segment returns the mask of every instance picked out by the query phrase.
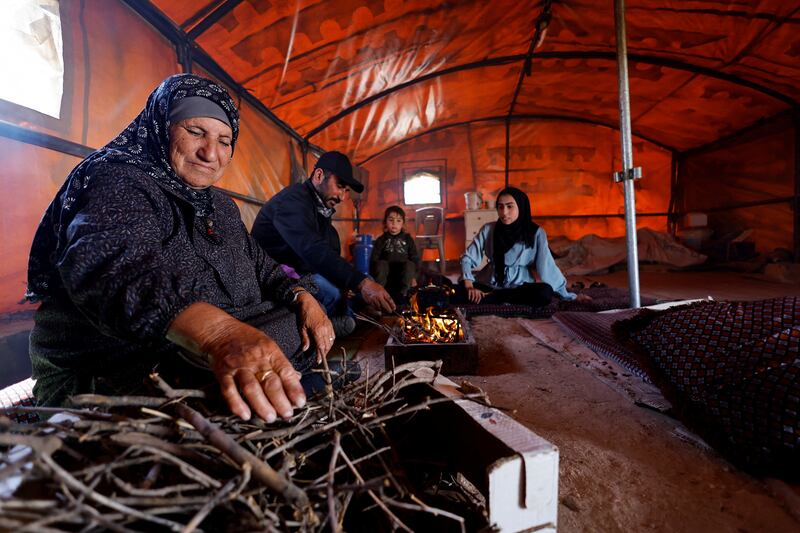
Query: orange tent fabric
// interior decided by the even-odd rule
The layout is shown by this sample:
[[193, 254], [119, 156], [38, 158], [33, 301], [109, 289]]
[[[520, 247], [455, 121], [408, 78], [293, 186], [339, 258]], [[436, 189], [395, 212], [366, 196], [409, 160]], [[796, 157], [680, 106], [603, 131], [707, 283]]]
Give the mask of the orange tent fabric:
[[[619, 123], [613, 3], [573, 1], [507, 2], [385, 1], [207, 2], [193, 14], [177, 0], [154, 0], [154, 4], [249, 91], [309, 141], [327, 149], [340, 149], [364, 166], [385, 190], [398, 189], [389, 182], [400, 179], [389, 167], [404, 159], [421, 159], [448, 153], [448, 168], [461, 167], [447, 147], [429, 148], [460, 128], [478, 132], [497, 119], [510, 118], [513, 132], [535, 122], [560, 124], [557, 135], [580, 140], [585, 124], [615, 127]], [[744, 2], [631, 0], [626, 2], [632, 129], [638, 148], [635, 164], [644, 168], [645, 179], [638, 184], [638, 211], [666, 212], [671, 192], [670, 156], [699, 148], [798, 105], [800, 97], [800, 6], [778, 0], [748, 0]], [[518, 176], [515, 158], [527, 145], [543, 151], [548, 140], [527, 141], [512, 132], [509, 182], [529, 185], [528, 192], [560, 206], [559, 214], [616, 214], [622, 198], [608, 176], [620, 166], [617, 156], [593, 157], [578, 170], [563, 168], [579, 185], [589, 173], [596, 176], [599, 195], [582, 195], [580, 186], [542, 193], [558, 180], [535, 172]], [[788, 203], [780, 209], [732, 212], [711, 217], [720, 234], [727, 225], [782, 227], [787, 235]], [[575, 238], [585, 231], [617, 236], [624, 230], [618, 218], [551, 219], [554, 230]], [[453, 199], [469, 188], [460, 176], [449, 179], [447, 209], [452, 218], [464, 207]], [[684, 210], [713, 209], [706, 196], [688, 192], [677, 207]], [[492, 134], [496, 172], [505, 172], [505, 140], [501, 132]], [[615, 145], [618, 132], [600, 127], [592, 136], [602, 145]], [[488, 146], [473, 142], [456, 153], [476, 161]], [[786, 238], [765, 237], [779, 230], [764, 228], [759, 248], [789, 244]], [[546, 34], [532, 55], [527, 76], [523, 74], [533, 39], [546, 24]], [[748, 197], [747, 189], [736, 180], [726, 182], [730, 196]], [[793, 180], [792, 169], [775, 176], [782, 195]], [[500, 174], [493, 175], [472, 188], [496, 190]], [[666, 217], [646, 218], [639, 223], [665, 230]], [[775, 188], [766, 187], [760, 198], [774, 199]], [[691, 157], [684, 157], [682, 169], [694, 168]], [[578, 151], [588, 145], [582, 141], [571, 149]], [[693, 181], [684, 172], [680, 184]], [[788, 168], [794, 149], [784, 157]], [[382, 210], [367, 201], [373, 212]]]
[[[316, 0], [271, 3], [249, 0], [231, 3], [206, 3], [208, 13], [220, 8], [223, 15], [195, 38], [197, 44], [287, 123], [322, 147], [345, 150], [359, 161], [400, 140], [451, 122], [481, 119], [499, 111], [507, 113], [538, 19], [549, 5], [552, 16], [543, 42], [533, 55], [531, 76], [524, 78], [514, 113], [547, 113], [617, 122], [615, 39], [612, 4], [595, 2], [537, 2], [353, 1], [327, 2]], [[798, 7], [779, 0], [741, 2], [634, 0], [627, 2], [628, 50], [631, 57], [631, 95], [635, 131], [664, 144], [682, 150], [703, 144], [795, 104], [800, 92], [800, 66], [796, 58]], [[178, 25], [191, 32], [194, 21], [182, 1], [157, 0], [152, 2]]]

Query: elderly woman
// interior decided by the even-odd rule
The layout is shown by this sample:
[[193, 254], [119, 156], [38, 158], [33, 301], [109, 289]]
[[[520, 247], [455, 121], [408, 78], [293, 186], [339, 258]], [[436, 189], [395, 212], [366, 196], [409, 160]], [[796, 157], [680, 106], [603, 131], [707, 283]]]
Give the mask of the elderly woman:
[[[514, 187], [507, 187], [498, 194], [496, 204], [499, 221], [486, 223], [479, 231], [461, 259], [462, 273], [462, 282], [456, 290], [455, 300], [462, 303], [507, 303], [522, 304], [538, 307], [549, 304], [554, 294], [566, 300], [591, 300], [587, 295], [577, 295], [567, 290], [565, 278], [556, 264], [550, 251], [545, 230], [532, 221], [529, 199], [523, 191]], [[488, 258], [488, 264], [476, 275], [472, 271], [479, 266], [484, 255]], [[534, 270], [539, 276], [542, 282], [537, 282], [533, 275]]]
[[232, 200], [210, 187], [220, 179], [234, 153], [239, 127], [238, 111], [225, 89], [209, 80], [189, 74], [169, 77], [151, 94], [143, 111], [118, 137], [86, 158], [73, 170], [47, 210], [34, 238], [29, 263], [28, 300], [40, 302], [30, 340], [36, 398], [42, 405], [63, 405], [70, 395], [90, 392], [124, 394], [136, 391], [154, 366], [178, 378], [193, 374], [180, 352], [191, 352], [212, 369], [231, 412], [247, 420], [253, 411], [267, 422], [292, 416], [293, 407], [302, 407], [306, 401], [301, 375], [328, 353], [334, 339], [332, 326], [314, 297], [305, 290], [314, 284], [289, 279], [250, 237]]

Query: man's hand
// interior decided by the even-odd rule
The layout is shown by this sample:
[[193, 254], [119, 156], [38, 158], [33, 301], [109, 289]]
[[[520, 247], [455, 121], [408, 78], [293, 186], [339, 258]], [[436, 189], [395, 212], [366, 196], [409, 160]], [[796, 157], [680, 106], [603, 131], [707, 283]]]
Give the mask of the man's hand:
[[303, 351], [309, 349], [313, 337], [317, 355], [316, 362], [320, 363], [330, 350], [335, 339], [333, 327], [325, 312], [314, 296], [305, 291], [298, 293], [296, 304], [297, 308], [297, 319], [299, 331], [303, 344]]
[[583, 302], [585, 302], [592, 301], [592, 297], [587, 294], [583, 293], [578, 293], [576, 296], [576, 301]]
[[300, 383], [300, 376], [275, 342], [261, 331], [234, 318], [215, 306], [204, 302], [198, 302], [188, 307], [173, 320], [167, 334], [169, 340], [195, 353], [210, 356], [211, 368], [220, 384], [222, 394], [232, 413], [247, 421], [251, 416], [251, 406], [257, 415], [269, 423], [275, 421], [277, 415], [289, 420], [293, 413], [293, 407], [305, 406], [306, 398]]
[[469, 300], [473, 303], [478, 304], [486, 293], [474, 287], [472, 281], [468, 280], [464, 280], [464, 285], [467, 291], [467, 295]]
[[396, 309], [396, 305], [384, 287], [367, 277], [359, 284], [358, 288], [365, 302], [369, 305], [386, 312], [392, 312]]

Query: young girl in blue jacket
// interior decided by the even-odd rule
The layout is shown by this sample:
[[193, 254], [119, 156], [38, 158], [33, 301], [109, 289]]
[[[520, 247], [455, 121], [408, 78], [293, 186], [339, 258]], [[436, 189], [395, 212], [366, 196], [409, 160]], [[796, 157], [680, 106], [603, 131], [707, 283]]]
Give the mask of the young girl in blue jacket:
[[[530, 203], [526, 193], [514, 187], [507, 187], [499, 193], [496, 201], [498, 221], [485, 224], [480, 230], [461, 258], [462, 280], [455, 296], [456, 301], [479, 303], [511, 303], [538, 306], [548, 305], [555, 293], [565, 300], [575, 300], [577, 295], [567, 290], [565, 278], [555, 263], [549, 248], [545, 231], [531, 220]], [[480, 264], [485, 254], [489, 263], [479, 272], [473, 272]], [[537, 282], [533, 275], [532, 270], [537, 272], [541, 282]], [[581, 295], [580, 300], [588, 299], [586, 295]]]

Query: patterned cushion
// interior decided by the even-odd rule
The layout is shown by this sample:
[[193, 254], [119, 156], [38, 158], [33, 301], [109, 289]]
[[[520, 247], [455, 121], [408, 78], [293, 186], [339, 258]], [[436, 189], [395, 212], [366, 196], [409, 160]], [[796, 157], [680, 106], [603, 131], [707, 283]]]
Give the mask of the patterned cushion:
[[675, 308], [659, 313], [645, 312], [615, 326], [621, 337], [633, 342], [643, 367], [689, 425], [733, 460], [758, 470], [767, 470], [786, 475], [790, 467], [800, 471], [800, 298], [787, 297], [753, 302], [706, 302]]
[[651, 382], [647, 372], [641, 367], [636, 354], [627, 347], [616, 340], [612, 331], [613, 324], [619, 321], [630, 317], [638, 313], [638, 309], [629, 309], [610, 313], [582, 312], [559, 312], [553, 315], [553, 320], [557, 323], [571, 336], [581, 341], [597, 353], [616, 362], [633, 374], [647, 382]]

